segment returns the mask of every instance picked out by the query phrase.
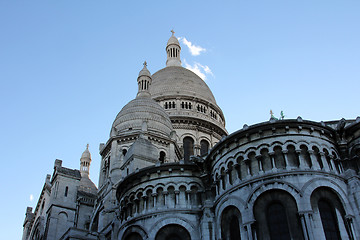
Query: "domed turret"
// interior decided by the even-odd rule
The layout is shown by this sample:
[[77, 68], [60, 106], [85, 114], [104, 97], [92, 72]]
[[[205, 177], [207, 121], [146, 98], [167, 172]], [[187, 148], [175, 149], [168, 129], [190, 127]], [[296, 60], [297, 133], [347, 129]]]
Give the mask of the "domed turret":
[[180, 57], [181, 48], [178, 39], [174, 36], [174, 32], [172, 29], [172, 35], [168, 41], [167, 44], [166, 48], [167, 56], [166, 66], [181, 66], [181, 62]]
[[139, 85], [137, 97], [124, 106], [117, 116], [114, 122], [112, 127], [111, 136], [115, 136], [121, 134], [126, 133], [145, 132], [150, 131], [155, 134], [164, 136], [168, 138], [173, 130], [172, 125], [170, 119], [168, 115], [162, 107], [155, 101], [151, 97], [149, 90], [152, 80], [151, 75], [149, 71], [146, 66], [147, 66], [146, 61], [142, 70], [140, 72], [137, 80]]
[[81, 157], [80, 160], [80, 172], [82, 177], [85, 176], [89, 177], [89, 170], [91, 162], [91, 155], [88, 148], [89, 148], [89, 144], [88, 143], [84, 152], [83, 152]]
[[139, 75], [137, 80], [138, 82], [138, 92], [137, 97], [143, 97], [145, 96], [150, 97], [149, 88], [151, 84], [151, 75], [148, 69], [147, 70], [147, 65], [146, 60], [143, 65], [144, 65], [143, 69], [139, 72]]
[[81, 178], [79, 186], [79, 190], [85, 192], [91, 193], [92, 194], [96, 194], [97, 190], [97, 189], [94, 183], [90, 180], [89, 175], [90, 166], [91, 162], [91, 155], [89, 149], [89, 144], [87, 144], [86, 148], [82, 155], [80, 159], [80, 168]]

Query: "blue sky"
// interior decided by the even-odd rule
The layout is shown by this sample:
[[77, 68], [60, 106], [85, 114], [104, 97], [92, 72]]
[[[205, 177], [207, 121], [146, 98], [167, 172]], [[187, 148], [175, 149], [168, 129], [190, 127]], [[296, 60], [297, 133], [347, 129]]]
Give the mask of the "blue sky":
[[[1, 239], [20, 239], [26, 207], [36, 205], [46, 174], [52, 173], [55, 158], [62, 159], [64, 167], [79, 168], [79, 159], [88, 142], [92, 155], [91, 178], [97, 185], [100, 159], [98, 152], [99, 143], [107, 141], [113, 120], [122, 107], [136, 96], [137, 88], [136, 79], [145, 59], [148, 63], [148, 69], [153, 73], [166, 66], [165, 46], [173, 28], [183, 47], [181, 58], [184, 66], [198, 68], [204, 76], [225, 116], [229, 134], [241, 128], [245, 123], [249, 125], [269, 120], [271, 108], [277, 116], [283, 110], [287, 118], [301, 117], [315, 121], [324, 121], [344, 118], [353, 119], [360, 115], [359, 107], [360, 71], [360, 1], [307, 0], [301, 1], [278, 0], [232, 1], [144, 1], [95, 1], [91, 0], [37, 1], [1, 0], [0, 5], [0, 78], [1, 84], [0, 105], [2, 113], [0, 120], [1, 135], [0, 140], [1, 151], [0, 186], [2, 215], [0, 225], [3, 229]], [[192, 54], [189, 47], [203, 49], [198, 55]], [[31, 202], [30, 195], [35, 196]]]

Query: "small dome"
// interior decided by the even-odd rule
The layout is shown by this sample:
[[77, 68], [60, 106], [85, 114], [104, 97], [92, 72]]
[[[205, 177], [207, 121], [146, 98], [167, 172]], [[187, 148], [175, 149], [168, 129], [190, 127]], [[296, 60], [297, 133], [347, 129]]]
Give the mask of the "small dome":
[[147, 66], [146, 60], [143, 65], [144, 65], [143, 69], [139, 72], [139, 77], [142, 76], [146, 76], [151, 77], [151, 73], [149, 71], [146, 66]]
[[173, 35], [172, 35], [169, 39], [167, 43], [167, 45], [174, 44], [175, 44], [180, 46], [180, 44], [177, 38]]
[[90, 159], [91, 159], [91, 155], [88, 148], [89, 146], [89, 144], [87, 144], [87, 146], [85, 150], [82, 154], [81, 159], [85, 158]]
[[136, 132], [146, 131], [157, 134], [167, 137], [170, 137], [170, 135], [173, 130], [170, 118], [163, 108], [159, 104], [149, 97], [138, 97], [131, 101], [126, 105], [122, 109], [117, 116], [113, 124], [110, 136], [115, 136], [119, 134], [126, 133], [130, 134]]

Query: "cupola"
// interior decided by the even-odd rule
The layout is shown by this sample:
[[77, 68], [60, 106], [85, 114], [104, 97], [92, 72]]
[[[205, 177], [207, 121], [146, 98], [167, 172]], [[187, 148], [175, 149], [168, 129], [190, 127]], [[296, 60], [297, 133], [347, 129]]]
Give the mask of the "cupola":
[[80, 159], [80, 172], [82, 177], [85, 176], [89, 176], [89, 170], [91, 162], [91, 155], [88, 148], [89, 148], [89, 144], [87, 144], [86, 148], [82, 155]]
[[167, 44], [166, 48], [167, 56], [166, 66], [181, 66], [181, 62], [180, 57], [181, 48], [178, 39], [174, 36], [174, 32], [172, 29], [172, 35], [168, 41]]
[[147, 96], [145, 97], [150, 97], [149, 87], [150, 87], [152, 80], [151, 75], [148, 69], [147, 70], [147, 65], [146, 60], [143, 65], [144, 65], [143, 69], [139, 72], [139, 75], [137, 79], [138, 85], [138, 90], [137, 97], [142, 97]]

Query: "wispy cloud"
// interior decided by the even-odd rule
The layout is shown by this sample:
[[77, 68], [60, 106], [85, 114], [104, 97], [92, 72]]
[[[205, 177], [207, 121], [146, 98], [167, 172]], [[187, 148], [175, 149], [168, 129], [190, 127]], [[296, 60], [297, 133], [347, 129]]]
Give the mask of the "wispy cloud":
[[34, 197], [33, 194], [30, 194], [29, 199], [31, 201], [33, 201]]
[[191, 55], [196, 56], [200, 55], [201, 52], [205, 52], [206, 50], [206, 49], [200, 46], [193, 45], [193, 44], [184, 37], [180, 37], [179, 40], [188, 47], [191, 54]]
[[188, 64], [185, 59], [183, 60], [184, 66], [185, 68], [190, 70], [197, 74], [201, 79], [206, 80], [206, 75], [210, 75], [214, 76], [211, 70], [207, 65], [203, 65], [199, 63], [196, 62], [192, 65]]

